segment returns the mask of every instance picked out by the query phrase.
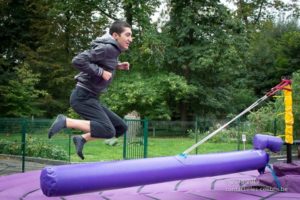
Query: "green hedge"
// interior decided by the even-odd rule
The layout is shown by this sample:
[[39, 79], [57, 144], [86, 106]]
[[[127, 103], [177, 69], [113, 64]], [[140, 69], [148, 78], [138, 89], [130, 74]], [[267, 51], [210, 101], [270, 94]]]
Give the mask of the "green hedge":
[[[26, 145], [25, 150], [26, 156], [33, 157], [37, 157], [50, 159], [59, 160], [68, 160], [68, 153], [60, 147], [55, 145], [50, 144], [47, 142], [43, 140], [28, 135], [28, 137], [26, 137]], [[22, 151], [22, 145], [20, 142], [6, 141], [2, 139], [0, 141], [0, 153], [3, 154], [21, 155]]]

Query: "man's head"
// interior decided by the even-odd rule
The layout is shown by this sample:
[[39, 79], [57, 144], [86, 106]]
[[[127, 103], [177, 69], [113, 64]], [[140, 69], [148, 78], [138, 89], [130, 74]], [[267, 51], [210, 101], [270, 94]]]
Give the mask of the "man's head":
[[128, 49], [130, 44], [132, 41], [132, 34], [131, 27], [127, 22], [119, 20], [116, 20], [111, 26], [109, 30], [110, 35], [117, 41], [119, 45], [122, 49], [126, 50]]

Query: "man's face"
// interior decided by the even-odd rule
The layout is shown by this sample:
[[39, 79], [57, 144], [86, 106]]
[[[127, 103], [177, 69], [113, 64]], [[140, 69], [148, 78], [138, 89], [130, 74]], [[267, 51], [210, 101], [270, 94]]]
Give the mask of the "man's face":
[[121, 34], [113, 33], [113, 35], [114, 39], [118, 42], [119, 46], [124, 50], [127, 50], [128, 49], [130, 44], [132, 41], [132, 33], [131, 28], [125, 27], [123, 32]]

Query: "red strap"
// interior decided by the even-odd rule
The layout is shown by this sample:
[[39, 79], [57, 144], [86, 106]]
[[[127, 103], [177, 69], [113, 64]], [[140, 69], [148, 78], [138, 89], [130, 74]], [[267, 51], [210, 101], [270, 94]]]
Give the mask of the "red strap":
[[280, 83], [274, 87], [265, 95], [270, 96], [271, 96], [275, 94], [277, 91], [282, 90], [291, 90], [283, 87], [285, 87], [285, 86], [293, 84], [291, 83], [293, 82], [289, 79], [282, 79], [281, 83]]

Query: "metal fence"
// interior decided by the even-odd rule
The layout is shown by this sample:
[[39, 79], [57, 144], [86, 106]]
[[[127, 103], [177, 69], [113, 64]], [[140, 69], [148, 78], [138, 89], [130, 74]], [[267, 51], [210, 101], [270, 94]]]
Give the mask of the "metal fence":
[[132, 120], [126, 120], [128, 127], [128, 129], [127, 134], [124, 135], [123, 154], [123, 159], [148, 158], [147, 157], [148, 149], [147, 151], [148, 143], [148, 120], [130, 119]]
[[[225, 122], [208, 119], [198, 119], [194, 121], [182, 122], [184, 121], [153, 121], [134, 119], [125, 119], [128, 126], [128, 131], [123, 138], [119, 138], [118, 144], [113, 147], [108, 147], [103, 141], [99, 140], [85, 146], [87, 157], [83, 162], [87, 162], [107, 160], [112, 160], [131, 159], [175, 155], [180, 153], [199, 141], [212, 131]], [[4, 160], [1, 164], [3, 169], [15, 172], [25, 171], [51, 164], [63, 164], [73, 162], [82, 162], [77, 156], [75, 152], [74, 146], [71, 141], [71, 136], [81, 132], [67, 129], [49, 140], [47, 133], [53, 119], [38, 119], [0, 118], [0, 160]], [[229, 151], [242, 150], [245, 148], [252, 148], [251, 141], [254, 134], [260, 132], [257, 125], [253, 125], [246, 121], [244, 122], [237, 121], [214, 137], [210, 139], [209, 145], [204, 145], [197, 148], [191, 153], [194, 154], [221, 151]], [[283, 131], [277, 122], [270, 121], [266, 131], [270, 134], [275, 134], [280, 135]], [[7, 163], [14, 163], [14, 166], [8, 166]], [[243, 144], [242, 138], [247, 137]], [[284, 155], [285, 149], [280, 153]], [[298, 151], [295, 146], [294, 152]]]
[[70, 134], [62, 134], [53, 140], [48, 140], [47, 132], [52, 120], [46, 119], [36, 119], [4, 118], [0, 118], [0, 148], [1, 160], [7, 161], [10, 165], [5, 165], [5, 168], [9, 168], [10, 171], [15, 172], [25, 171], [43, 166], [47, 164], [62, 164], [70, 162]]

